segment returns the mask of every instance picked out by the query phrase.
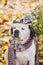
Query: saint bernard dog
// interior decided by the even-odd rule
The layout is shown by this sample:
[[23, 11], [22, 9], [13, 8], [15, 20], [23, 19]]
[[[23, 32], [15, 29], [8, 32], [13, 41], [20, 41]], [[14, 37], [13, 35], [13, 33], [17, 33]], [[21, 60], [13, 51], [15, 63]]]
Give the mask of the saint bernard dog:
[[[6, 63], [6, 65], [38, 65], [39, 64], [38, 55], [38, 47], [36, 35], [35, 31], [33, 29], [30, 24], [32, 23], [32, 17], [30, 13], [29, 13], [27, 14], [26, 14], [22, 17], [20, 19], [16, 20], [13, 21], [13, 25], [11, 27], [11, 39], [10, 39], [8, 44], [8, 48], [5, 52], [4, 56]], [[14, 54], [13, 52], [14, 50]], [[12, 48], [11, 49], [11, 47], [12, 47]], [[16, 62], [16, 63], [15, 64], [15, 62]]]

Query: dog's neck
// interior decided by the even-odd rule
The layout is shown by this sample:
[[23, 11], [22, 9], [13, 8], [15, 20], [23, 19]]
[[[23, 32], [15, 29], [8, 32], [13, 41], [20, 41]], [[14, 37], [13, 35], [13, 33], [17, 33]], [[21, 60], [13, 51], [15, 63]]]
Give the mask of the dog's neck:
[[31, 46], [33, 38], [32, 40], [31, 38], [29, 39], [23, 44], [19, 43], [18, 45], [18, 43], [13, 40], [15, 39], [11, 39], [10, 41], [10, 45], [13, 45], [11, 44], [15, 45], [14, 48], [16, 51], [21, 52], [27, 49]]
[[27, 41], [27, 42], [23, 44], [16, 44], [15, 42], [15, 48], [17, 52], [21, 52], [24, 51], [30, 47], [32, 43], [32, 39], [28, 40]]

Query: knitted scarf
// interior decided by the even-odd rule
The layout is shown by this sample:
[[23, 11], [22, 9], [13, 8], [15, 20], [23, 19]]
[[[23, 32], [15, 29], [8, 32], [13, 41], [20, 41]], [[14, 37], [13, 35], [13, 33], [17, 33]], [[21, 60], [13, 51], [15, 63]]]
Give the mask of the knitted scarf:
[[[19, 47], [18, 45], [17, 48], [15, 47], [16, 44], [14, 43], [14, 40], [10, 40], [10, 43], [12, 43], [12, 41], [13, 41], [14, 44], [12, 44], [9, 46], [9, 48], [8, 48], [8, 65], [16, 65], [16, 52], [18, 50], [19, 52], [25, 51], [28, 48], [31, 46], [32, 43], [32, 40], [29, 40], [26, 43], [20, 46], [21, 47], [21, 49], [18, 48]], [[38, 61], [37, 61], [38, 55], [36, 54], [36, 60], [35, 60], [35, 65], [37, 64], [38, 65], [38, 63], [37, 63]], [[36, 41], [36, 38], [33, 39]], [[36, 51], [36, 53], [38, 52]], [[37, 47], [37, 45], [36, 46]], [[37, 43], [36, 44], [37, 44]], [[15, 44], [15, 45], [14, 44]]]
[[16, 50], [14, 49], [14, 45], [11, 45], [8, 49], [8, 65], [16, 65]]
[[[25, 44], [26, 45], [23, 44], [22, 46], [21, 44], [17, 45], [14, 41], [14, 39], [11, 39], [9, 40], [11, 45], [9, 46], [8, 51], [8, 65], [16, 65], [16, 51], [21, 52], [25, 50], [31, 46], [32, 42], [32, 40], [28, 40]], [[20, 48], [21, 48], [21, 49], [20, 50]]]

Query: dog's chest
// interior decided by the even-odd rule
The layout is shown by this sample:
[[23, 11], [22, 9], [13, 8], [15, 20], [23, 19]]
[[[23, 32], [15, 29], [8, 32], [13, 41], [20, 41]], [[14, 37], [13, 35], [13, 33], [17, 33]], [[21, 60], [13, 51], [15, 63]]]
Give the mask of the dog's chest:
[[[16, 55], [18, 59], [23, 61], [24, 59], [28, 59], [29, 60], [29, 59], [32, 59], [32, 57], [34, 57], [36, 52], [36, 47], [35, 47], [35, 44], [33, 40], [31, 47], [29, 47], [29, 48], [22, 52], [16, 52]], [[28, 58], [30, 58], [28, 59]]]

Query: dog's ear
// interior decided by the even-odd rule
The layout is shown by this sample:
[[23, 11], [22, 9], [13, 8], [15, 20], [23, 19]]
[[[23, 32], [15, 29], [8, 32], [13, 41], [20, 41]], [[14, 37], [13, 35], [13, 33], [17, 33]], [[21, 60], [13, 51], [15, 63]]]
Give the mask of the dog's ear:
[[32, 40], [34, 36], [35, 38], [35, 34], [36, 35], [34, 30], [29, 24], [30, 33], [30, 37]]

